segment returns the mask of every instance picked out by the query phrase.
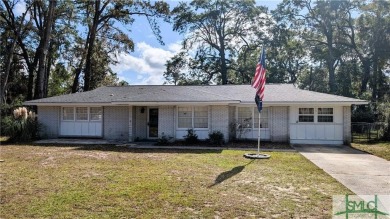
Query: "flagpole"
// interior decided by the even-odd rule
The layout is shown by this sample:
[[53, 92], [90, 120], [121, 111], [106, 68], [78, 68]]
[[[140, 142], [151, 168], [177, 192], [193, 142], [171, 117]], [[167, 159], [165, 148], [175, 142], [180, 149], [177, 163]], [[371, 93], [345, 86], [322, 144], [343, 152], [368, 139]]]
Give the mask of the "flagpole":
[[261, 118], [261, 114], [259, 111], [259, 119], [258, 134], [258, 150], [257, 151], [259, 155], [260, 153], [260, 145], [261, 131], [260, 129], [261, 125], [260, 127]]

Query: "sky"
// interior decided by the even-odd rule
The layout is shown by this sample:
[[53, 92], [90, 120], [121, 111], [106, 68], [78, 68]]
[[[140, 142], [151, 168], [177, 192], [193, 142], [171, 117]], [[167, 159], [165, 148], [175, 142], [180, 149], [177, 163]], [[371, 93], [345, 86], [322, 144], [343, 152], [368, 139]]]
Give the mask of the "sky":
[[[135, 21], [130, 28], [131, 28], [130, 37], [133, 41], [135, 45], [134, 52], [128, 53], [117, 53], [115, 56], [117, 63], [116, 65], [110, 65], [111, 69], [115, 72], [120, 80], [126, 81], [131, 85], [159, 85], [163, 84], [165, 80], [163, 76], [166, 61], [179, 52], [183, 38], [183, 36], [178, 33], [173, 31], [172, 24], [161, 21], [159, 22], [160, 26], [161, 34], [164, 45], [161, 45], [153, 34], [146, 18], [144, 17], [135, 17]], [[256, 4], [268, 7], [269, 10], [275, 9], [277, 5], [282, 0], [256, 0]], [[22, 1], [17, 4], [14, 12], [18, 15], [22, 14], [26, 8]], [[172, 8], [179, 4], [179, 1], [175, 0], [167, 1], [171, 8]]]
[[[132, 38], [135, 44], [134, 52], [117, 54], [117, 58], [118, 64], [111, 66], [112, 70], [117, 74], [120, 80], [125, 80], [131, 85], [159, 85], [163, 84], [165, 80], [163, 76], [165, 69], [165, 63], [180, 50], [183, 36], [172, 30], [172, 24], [160, 22], [161, 35], [165, 45], [160, 45], [159, 43], [153, 34], [146, 19], [141, 17], [135, 19], [135, 21], [132, 26], [131, 38]], [[275, 9], [277, 5], [281, 0], [260, 0], [256, 1], [257, 5], [267, 6], [269, 10]], [[177, 5], [180, 1], [167, 1], [171, 8]]]

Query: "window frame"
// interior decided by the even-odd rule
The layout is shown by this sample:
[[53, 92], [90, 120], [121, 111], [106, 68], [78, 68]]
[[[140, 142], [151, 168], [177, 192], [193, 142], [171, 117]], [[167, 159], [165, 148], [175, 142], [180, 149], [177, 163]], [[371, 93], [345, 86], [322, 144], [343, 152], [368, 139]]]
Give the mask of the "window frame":
[[[75, 107], [62, 107], [61, 112], [61, 121], [75, 121]], [[64, 119], [64, 115], [65, 115], [64, 111], [66, 108], [71, 109], [72, 109], [72, 113], [69, 113], [69, 115], [72, 115], [72, 119]]]
[[[334, 108], [332, 107], [318, 107], [317, 110], [317, 123], [334, 123]], [[333, 121], [320, 121], [319, 118], [322, 117], [329, 117], [333, 118], [331, 120]], [[322, 111], [320, 115], [320, 113], [320, 109], [331, 109], [331, 113], [322, 113]]]
[[[197, 130], [208, 130], [210, 126], [210, 107], [208, 106], [200, 105], [198, 106], [177, 106], [176, 115], [177, 115], [176, 128], [179, 130], [186, 130], [190, 129]], [[207, 108], [207, 117], [196, 117], [199, 118], [207, 118], [207, 127], [200, 128], [196, 128], [195, 125], [195, 108], [197, 107], [203, 107]], [[191, 120], [191, 127], [179, 127], [180, 122], [180, 118], [190, 118]], [[191, 111], [187, 111], [187, 112], [191, 112], [189, 117], [180, 117], [180, 108], [190, 108]]]
[[[267, 107], [263, 107], [260, 120], [260, 127], [261, 129], [265, 129], [269, 128], [269, 108]], [[258, 129], [258, 117], [254, 116], [257, 115], [259, 115], [257, 107], [254, 107], [253, 120], [253, 127], [256, 129]], [[267, 111], [267, 115], [265, 117], [264, 114], [265, 109]], [[263, 127], [264, 125], [263, 121], [266, 121], [266, 126], [268, 127]]]
[[[208, 129], [209, 125], [209, 108], [206, 106], [194, 106], [193, 109], [193, 120], [192, 118], [193, 124], [193, 129]], [[202, 124], [207, 124], [207, 126], [205, 127], [195, 127], [197, 123], [194, 121], [197, 119], [207, 119], [207, 122], [206, 123], [202, 122]], [[203, 108], [206, 110], [204, 111], [205, 110], [201, 111], [197, 111], [200, 112], [206, 112], [206, 116], [196, 116], [196, 108]]]
[[[89, 117], [88, 115], [89, 121], [94, 122], [98, 122], [103, 120], [103, 108], [101, 107], [89, 107]], [[93, 108], [97, 109], [96, 108], [100, 109], [100, 114], [94, 113], [91, 112], [92, 108]], [[92, 119], [92, 115], [100, 115], [99, 119], [97, 121], [96, 119]]]
[[[68, 122], [102, 122], [104, 113], [103, 112], [103, 107], [98, 106], [94, 107], [76, 106], [64, 106], [62, 107], [61, 108], [61, 121]], [[77, 108], [87, 108], [87, 112], [86, 114], [87, 118], [88, 119], [84, 120], [77, 119]], [[100, 119], [98, 120], [92, 120], [91, 117], [91, 108], [100, 108]], [[66, 119], [64, 119], [64, 109], [66, 108], [71, 108], [72, 110], [73, 118], [72, 120]]]
[[[89, 121], [89, 107], [75, 107], [75, 121], [82, 122], [84, 122]], [[84, 110], [82, 111], [86, 110], [86, 114], [85, 112], [80, 112], [77, 110]], [[80, 119], [81, 116], [85, 117], [85, 119]]]
[[[239, 115], [240, 109], [240, 108], [244, 108], [248, 109], [248, 107], [251, 111], [251, 116], [250, 118], [246, 118], [244, 119], [249, 119], [251, 120], [250, 125], [250, 127], [244, 127], [247, 129], [258, 129], [258, 116], [255, 117], [256, 113], [258, 115], [258, 109], [256, 108], [258, 107], [246, 106], [237, 106], [236, 113], [237, 111], [237, 115], [236, 117], [238, 122], [242, 121], [241, 120]], [[263, 107], [263, 112], [266, 108], [267, 110], [267, 116], [264, 116], [262, 113], [260, 120], [261, 118], [260, 125], [260, 129], [269, 129], [269, 107]], [[265, 125], [261, 122], [263, 121], [266, 121], [267, 127], [262, 127]], [[255, 125], [256, 123], [257, 125]]]
[[[298, 107], [298, 122], [301, 123], [313, 123], [317, 122], [315, 120], [316, 108], [312, 107]], [[312, 117], [313, 119], [313, 121], [301, 121], [301, 116], [304, 117]], [[301, 110], [299, 109], [309, 109], [310, 112], [310, 109], [313, 109], [313, 113], [305, 113], [307, 112], [302, 113], [300, 112]]]

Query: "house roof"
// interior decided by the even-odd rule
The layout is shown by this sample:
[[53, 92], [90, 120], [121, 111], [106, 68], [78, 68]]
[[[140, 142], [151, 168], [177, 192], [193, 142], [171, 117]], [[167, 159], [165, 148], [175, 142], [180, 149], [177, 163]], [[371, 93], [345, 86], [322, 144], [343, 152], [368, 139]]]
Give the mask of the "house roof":
[[[216, 85], [194, 86], [153, 85], [133, 85], [129, 86], [113, 86], [101, 87], [91, 91], [58, 96], [34, 100], [25, 102], [26, 105], [44, 105], [97, 104], [125, 104], [134, 105], [147, 104], [190, 103], [211, 103], [209, 102], [224, 104], [228, 103], [232, 104], [237, 103], [254, 103], [255, 90], [249, 85]], [[330, 103], [347, 105], [354, 104], [367, 104], [368, 101], [340, 96], [322, 93], [299, 89], [291, 84], [267, 84], [265, 90], [264, 104], [279, 104], [326, 103]]]

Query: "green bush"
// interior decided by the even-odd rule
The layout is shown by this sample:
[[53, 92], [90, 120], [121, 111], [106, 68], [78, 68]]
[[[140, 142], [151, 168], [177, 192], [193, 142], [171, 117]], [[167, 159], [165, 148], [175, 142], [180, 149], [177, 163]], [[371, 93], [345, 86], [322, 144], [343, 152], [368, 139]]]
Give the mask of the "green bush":
[[208, 140], [210, 144], [215, 145], [223, 145], [224, 143], [224, 136], [222, 132], [218, 131], [212, 131], [214, 132], [210, 132], [208, 136], [209, 136]]
[[185, 140], [185, 143], [188, 144], [195, 144], [199, 142], [198, 136], [193, 129], [188, 129], [187, 131], [187, 135], [183, 136]]
[[380, 137], [383, 138], [381, 139], [386, 141], [390, 140], [390, 101], [388, 100], [378, 104], [378, 119], [381, 124], [382, 124], [380, 132]]
[[7, 136], [9, 137], [9, 141], [13, 142], [28, 141], [33, 140], [38, 138], [38, 135], [40, 126], [36, 119], [35, 112], [29, 111], [24, 107], [19, 107], [13, 111], [13, 116], [6, 116], [2, 118], [1, 123], [1, 135]]

